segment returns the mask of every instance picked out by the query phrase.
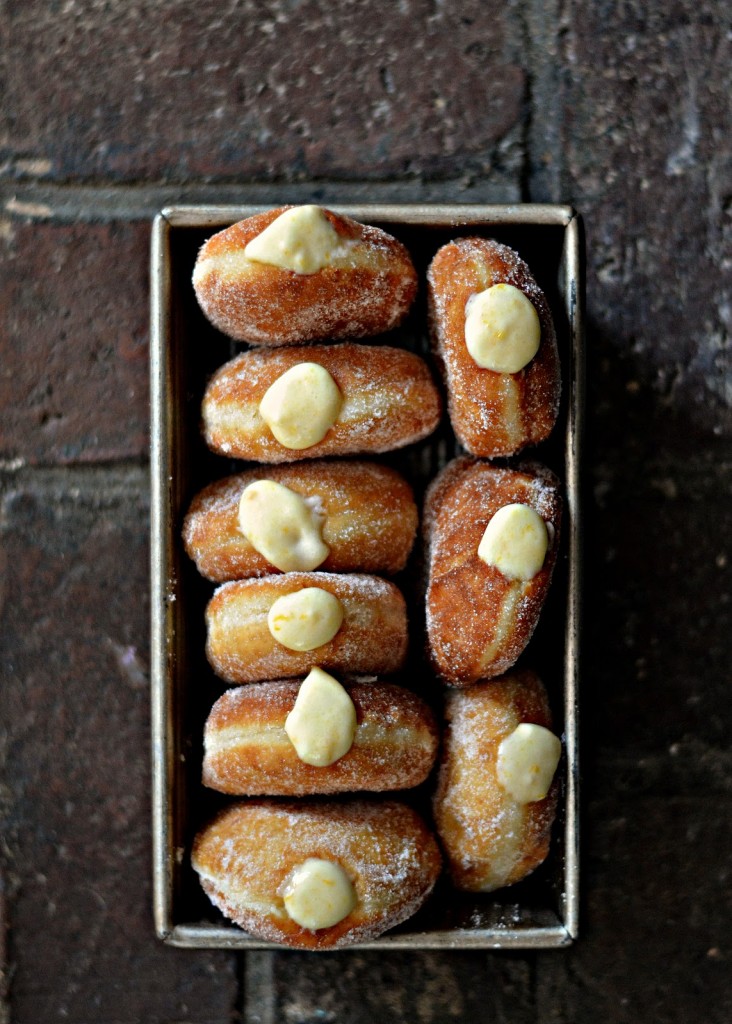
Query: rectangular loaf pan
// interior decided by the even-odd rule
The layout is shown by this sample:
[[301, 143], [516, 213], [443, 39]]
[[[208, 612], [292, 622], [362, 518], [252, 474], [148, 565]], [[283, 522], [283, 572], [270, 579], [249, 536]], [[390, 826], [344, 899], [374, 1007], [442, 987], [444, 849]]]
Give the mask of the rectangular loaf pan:
[[[210, 234], [263, 208], [180, 206], [163, 210], [154, 221], [151, 254], [151, 470], [152, 502], [151, 523], [153, 899], [156, 932], [165, 941], [178, 947], [245, 949], [271, 948], [226, 921], [204, 897], [188, 859], [195, 830], [225, 801], [200, 785], [203, 725], [210, 706], [223, 690], [205, 661], [203, 611], [213, 586], [200, 578], [182, 550], [181, 522], [192, 496], [208, 482], [243, 467], [207, 452], [199, 432], [201, 398], [209, 375], [242, 348], [213, 330], [198, 308], [190, 281], [198, 248]], [[583, 402], [584, 256], [582, 222], [571, 207], [556, 205], [399, 205], [332, 206], [335, 211], [383, 228], [406, 243], [422, 279], [433, 253], [450, 238], [472, 234], [493, 238], [512, 246], [523, 256], [547, 296], [555, 318], [563, 373], [562, 413], [551, 439], [529, 454], [554, 468], [565, 484], [565, 509], [562, 550], [549, 597], [528, 652], [548, 688], [557, 726], [565, 745], [562, 794], [549, 860], [532, 876], [518, 885], [486, 896], [459, 895], [442, 882], [423, 910], [403, 926], [354, 949], [449, 949], [558, 947], [570, 944], [577, 935], [579, 895], [578, 831], [578, 706], [581, 572], [580, 459]], [[447, 425], [436, 437], [399, 455], [396, 463], [421, 494], [427, 481], [458, 449]], [[423, 287], [414, 312], [389, 341], [428, 354]]]

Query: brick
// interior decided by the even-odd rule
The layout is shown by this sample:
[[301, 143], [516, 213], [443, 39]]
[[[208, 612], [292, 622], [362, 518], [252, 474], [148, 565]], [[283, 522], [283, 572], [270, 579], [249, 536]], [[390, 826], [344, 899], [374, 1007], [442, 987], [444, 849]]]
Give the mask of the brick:
[[362, 1024], [387, 1019], [395, 1024], [445, 1024], [452, 1021], [489, 1021], [495, 1024], [533, 1024], [535, 1017], [530, 959], [515, 954], [455, 953], [362, 953], [354, 952], [314, 957], [300, 954], [256, 954], [258, 967], [255, 983], [246, 988], [247, 1024], [273, 1024], [280, 1021], [297, 1021], [301, 1024], [319, 1024], [324, 1021]]
[[10, 1018], [9, 989], [8, 929], [9, 931], [7, 888], [4, 873], [0, 867], [0, 1024], [8, 1024]]
[[148, 226], [143, 224], [64, 225], [10, 221], [0, 241], [5, 271], [0, 280], [0, 345], [3, 355], [0, 371], [0, 458], [38, 464], [88, 462], [144, 455], [148, 442]]
[[520, 47], [509, 37], [520, 34], [520, 20], [493, 8], [488, 25], [480, 0], [467, 0], [457, 7], [418, 0], [389, 5], [388, 17], [375, 17], [372, 7], [347, 0], [246, 0], [221, 12], [187, 0], [138, 0], [111, 10], [104, 5], [11, 2], [5, 6], [5, 99], [0, 128], [6, 172], [68, 181], [104, 176], [116, 180], [228, 179], [379, 178], [390, 175], [457, 175], [482, 173], [504, 162], [503, 140], [521, 120], [526, 76], [519, 63], [504, 54]]
[[731, 323], [729, 273], [732, 262], [732, 123], [729, 100], [732, 77], [728, 37], [723, 34], [728, 11], [724, 0], [702, 0], [694, 4], [654, 2], [645, 4], [578, 5], [568, 11], [560, 54], [563, 65], [563, 143], [565, 192], [586, 215], [588, 232], [589, 341], [591, 353], [591, 405], [598, 442], [617, 462], [650, 451], [696, 457], [704, 450], [722, 456], [731, 422], [729, 336]]
[[586, 548], [586, 618], [583, 678], [583, 727], [593, 731], [593, 743], [624, 754], [666, 752], [675, 744], [726, 749], [729, 735], [728, 644], [732, 629], [732, 574], [726, 542], [732, 528], [730, 513], [731, 476], [729, 467], [689, 467], [672, 462], [622, 467], [605, 464], [594, 469], [596, 510], [591, 513]]
[[147, 491], [145, 474], [138, 470], [118, 473], [36, 473], [14, 479], [2, 496], [0, 547], [5, 567], [0, 642], [6, 654], [0, 698], [0, 762], [5, 783], [0, 804], [1, 864], [7, 883], [12, 1019], [19, 1024], [61, 1020], [90, 1024], [154, 1024], [173, 1021], [228, 1022], [239, 995], [235, 956], [226, 953], [179, 951], [166, 948], [153, 935], [151, 900], [148, 644]]
[[693, 735], [686, 735], [679, 741], [655, 734], [645, 749], [637, 745], [633, 749], [621, 751], [613, 749], [606, 743], [601, 746], [593, 744], [594, 733], [588, 729], [585, 733], [586, 742], [583, 764], [587, 792], [613, 792], [620, 800], [650, 794], [657, 797], [672, 798], [702, 793], [709, 797], [729, 797], [732, 792], [732, 751], [709, 743]]
[[730, 975], [728, 850], [732, 841], [730, 797], [709, 799], [702, 794], [681, 798], [617, 796], [597, 796], [589, 808], [586, 834], [584, 929], [582, 939], [560, 955], [537, 955], [537, 1000], [539, 1024], [559, 1024], [598, 1019], [613, 1024], [635, 1024], [639, 1021], [662, 1021], [666, 1024], [687, 1024], [690, 1020], [726, 1024], [732, 1014], [732, 987]]

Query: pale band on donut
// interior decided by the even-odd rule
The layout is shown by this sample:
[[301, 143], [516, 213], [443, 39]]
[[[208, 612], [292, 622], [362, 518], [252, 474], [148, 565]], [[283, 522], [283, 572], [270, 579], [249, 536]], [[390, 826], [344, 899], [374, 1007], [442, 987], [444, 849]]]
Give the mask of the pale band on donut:
[[562, 505], [558, 481], [547, 468], [534, 464], [512, 470], [462, 456], [448, 465], [429, 487], [425, 504], [425, 530], [428, 553], [428, 577], [426, 597], [428, 648], [434, 668], [446, 684], [461, 686], [502, 674], [514, 664], [530, 640], [548, 592], [557, 555]]
[[501, 678], [446, 692], [445, 705], [446, 725], [438, 782], [433, 804], [435, 821], [453, 882], [459, 889], [485, 893], [522, 880], [547, 858], [559, 789], [555, 774], [561, 751], [561, 740], [551, 732], [552, 726], [546, 690], [536, 675], [526, 670], [512, 672]]
[[383, 333], [395, 327], [405, 317], [417, 292], [417, 275], [406, 248], [387, 232], [309, 204], [301, 207], [281, 207], [255, 214], [211, 236], [200, 250], [193, 273], [193, 286], [200, 306], [209, 320], [228, 337], [260, 345], [280, 345], [323, 339], [359, 338]]
[[[319, 743], [317, 735], [296, 747], [286, 726], [300, 697], [305, 680], [295, 679], [250, 684], [228, 690], [215, 702], [205, 726], [203, 780], [207, 787], [233, 795], [295, 796], [363, 791], [376, 792], [407, 789], [424, 783], [431, 770], [437, 750], [438, 734], [435, 718], [427, 704], [406, 688], [379, 680], [371, 683], [340, 677], [340, 684], [355, 710], [355, 730], [346, 713], [335, 725], [339, 742], [344, 735], [347, 741], [333, 752], [341, 754], [328, 764], [314, 764], [300, 755], [309, 751], [325, 749], [329, 736]], [[305, 723], [300, 716], [300, 740], [306, 731], [323, 726], [316, 717]]]
[[442, 412], [439, 394], [426, 363], [416, 354], [392, 346], [343, 343], [339, 345], [312, 345], [272, 350], [248, 350], [222, 366], [210, 380], [202, 404], [203, 433], [208, 446], [218, 454], [266, 463], [289, 462], [313, 458], [387, 452], [420, 441], [436, 430]]
[[[320, 950], [337, 948], [371, 939], [411, 917], [424, 903], [439, 877], [441, 860], [436, 841], [418, 814], [405, 804], [390, 800], [370, 801], [359, 799], [342, 802], [276, 802], [257, 800], [230, 806], [199, 832], [193, 846], [192, 863], [209, 898], [226, 916], [257, 938], [305, 949]], [[341, 894], [332, 917], [316, 911], [314, 920], [303, 907], [317, 891], [319, 871], [305, 880], [306, 891], [297, 894], [299, 873], [311, 858], [338, 866], [346, 879], [340, 878]]]
[[411, 487], [398, 473], [388, 467], [365, 461], [315, 461], [277, 467], [262, 466], [218, 481], [204, 488], [193, 500], [184, 521], [183, 537], [186, 550], [203, 576], [215, 582], [265, 575], [278, 571], [276, 566], [251, 545], [240, 529], [240, 503], [245, 488], [261, 480], [272, 481], [300, 495], [313, 515], [314, 525], [321, 518], [319, 536], [328, 553], [316, 568], [330, 572], [362, 572], [391, 575], [404, 569], [416, 535], [418, 514]]
[[[407, 649], [407, 611], [403, 596], [394, 584], [378, 577], [359, 574], [339, 574], [290, 572], [282, 575], [228, 582], [218, 587], [206, 610], [207, 639], [206, 654], [216, 674], [230, 684], [289, 677], [306, 671], [314, 664], [326, 669], [355, 674], [392, 673], [402, 667]], [[336, 600], [342, 613], [340, 625], [324, 642], [313, 647], [307, 642], [299, 644], [302, 650], [280, 641], [277, 627], [288, 624], [273, 622], [272, 607], [284, 598], [293, 599], [304, 590], [319, 589]], [[308, 620], [307, 608], [298, 612]]]
[[447, 392], [450, 420], [457, 437], [470, 454], [482, 457], [508, 456], [548, 438], [558, 415], [561, 386], [559, 358], [555, 330], [549, 305], [523, 258], [507, 246], [488, 239], [469, 237], [450, 242], [437, 252], [428, 270], [428, 296], [431, 330], [437, 358], [442, 367]]

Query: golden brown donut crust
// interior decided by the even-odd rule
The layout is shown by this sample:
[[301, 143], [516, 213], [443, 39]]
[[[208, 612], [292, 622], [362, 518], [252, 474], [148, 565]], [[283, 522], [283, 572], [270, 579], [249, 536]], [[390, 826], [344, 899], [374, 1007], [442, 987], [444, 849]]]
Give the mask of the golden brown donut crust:
[[306, 497], [316, 497], [326, 517], [322, 537], [331, 551], [319, 569], [329, 572], [361, 572], [391, 575], [404, 569], [415, 538], [419, 516], [411, 487], [395, 470], [369, 462], [335, 462], [317, 461], [277, 467], [262, 466], [218, 481], [208, 486], [194, 498], [184, 522], [183, 537], [186, 550], [203, 576], [215, 582], [276, 573], [276, 568], [254, 549], [238, 528], [238, 506], [242, 491], [248, 484], [260, 479], [273, 480]]
[[499, 744], [521, 723], [532, 723], [552, 729], [547, 693], [535, 673], [523, 670], [492, 681], [446, 692], [445, 705], [446, 726], [437, 786], [433, 802], [435, 823], [454, 884], [462, 890], [486, 892], [520, 881], [544, 861], [549, 851], [551, 827], [556, 813], [559, 786], [556, 777], [545, 799], [521, 805], [501, 787], [495, 774]]
[[410, 788], [423, 783], [431, 771], [437, 750], [438, 732], [433, 713], [423, 701], [407, 689], [386, 683], [342, 682], [356, 708], [357, 730], [352, 747], [342, 758], [324, 768], [301, 762], [283, 727], [300, 690], [301, 679], [251, 684], [226, 691], [212, 707], [204, 732], [203, 784], [218, 791], [235, 795], [297, 796], [362, 791], [379, 792]]
[[384, 231], [326, 210], [322, 211], [343, 241], [356, 243], [350, 247], [347, 259], [308, 275], [245, 259], [243, 249], [290, 206], [282, 206], [247, 218], [213, 235], [200, 249], [193, 275], [194, 290], [204, 314], [218, 329], [233, 339], [270, 346], [324, 339], [360, 338], [386, 332], [401, 322], [416, 296], [417, 275], [406, 247]]
[[[205, 392], [202, 408], [203, 430], [206, 442], [213, 451], [226, 456], [268, 463], [286, 462], [325, 456], [387, 452], [421, 440], [437, 428], [441, 412], [440, 397], [426, 364], [419, 356], [405, 350], [387, 346], [371, 346], [346, 343], [332, 346], [309, 346], [272, 350], [253, 350], [241, 354], [220, 368], [211, 380]], [[257, 408], [270, 386], [291, 367], [304, 362], [318, 363], [328, 371], [344, 398], [338, 419], [321, 441], [303, 450], [289, 449], [277, 441]]]
[[[223, 913], [249, 933], [264, 940], [312, 950], [333, 949], [374, 938], [412, 916], [424, 902], [434, 886], [442, 863], [436, 842], [420, 817], [409, 806], [393, 801], [305, 802], [256, 801], [231, 805], [198, 834], [193, 846], [192, 863], [209, 898]], [[338, 862], [352, 881], [358, 901], [355, 909], [336, 925], [313, 932], [295, 923], [284, 910], [283, 891], [294, 868], [310, 856]]]
[[[395, 584], [374, 576], [292, 572], [283, 575], [224, 583], [217, 589], [206, 610], [207, 640], [206, 651], [209, 662], [218, 676], [231, 684], [281, 678], [308, 672], [313, 665], [338, 673], [392, 673], [401, 667], [406, 656], [408, 640], [406, 602]], [[267, 613], [278, 597], [314, 585], [339, 597], [344, 610], [344, 622], [332, 640], [309, 652], [290, 651], [272, 637], [267, 626]]]
[[[561, 509], [558, 479], [546, 468], [533, 464], [529, 471], [501, 468], [465, 456], [450, 462], [429, 488], [425, 503], [425, 528], [428, 552], [428, 574], [426, 609], [429, 654], [436, 671], [449, 685], [461, 686], [502, 674], [515, 663], [533, 633], [550, 584], [558, 547]], [[487, 524], [498, 509], [513, 502], [529, 505], [550, 525], [550, 543], [543, 567], [533, 579], [526, 581], [508, 579], [498, 569], [483, 562], [476, 553]]]
[[[442, 366], [447, 389], [449, 413], [455, 434], [469, 452], [480, 457], [506, 456], [547, 439], [557, 418], [561, 389], [560, 369], [555, 331], [548, 303], [525, 262], [510, 247], [482, 238], [463, 238], [445, 245], [436, 254], [428, 270], [428, 297], [432, 337], [438, 359]], [[465, 307], [470, 296], [499, 283], [510, 284], [524, 292], [537, 310], [541, 327], [541, 340], [538, 353], [528, 365], [516, 374], [501, 373], [479, 367], [469, 354], [465, 341]]]

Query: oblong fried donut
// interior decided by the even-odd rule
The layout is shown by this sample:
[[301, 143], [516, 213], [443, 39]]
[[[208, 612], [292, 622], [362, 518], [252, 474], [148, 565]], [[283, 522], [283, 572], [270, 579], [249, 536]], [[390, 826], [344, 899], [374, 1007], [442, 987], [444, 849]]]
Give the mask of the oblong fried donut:
[[[206, 610], [207, 637], [206, 654], [216, 674], [227, 682], [237, 683], [276, 679], [307, 671], [315, 664], [324, 669], [357, 674], [392, 673], [402, 666], [407, 650], [407, 617], [405, 599], [394, 584], [374, 576], [292, 572], [277, 576], [229, 582], [218, 587]], [[267, 624], [268, 613], [275, 600], [306, 587], [317, 587], [335, 595], [341, 603], [344, 613], [343, 623], [333, 639], [311, 651], [291, 651], [273, 638]]]
[[391, 575], [404, 569], [416, 535], [418, 513], [411, 487], [395, 470], [369, 462], [336, 462], [318, 461], [278, 467], [260, 467], [218, 481], [208, 486], [194, 498], [184, 522], [183, 537], [186, 550], [203, 576], [217, 582], [275, 573], [277, 569], [249, 543], [239, 529], [238, 508], [241, 493], [248, 484], [261, 479], [273, 480], [307, 498], [316, 499], [325, 516], [323, 539], [331, 551], [319, 569], [331, 572], [363, 572]]
[[[405, 350], [387, 346], [370, 346], [345, 343], [340, 345], [292, 347], [274, 351], [246, 351], [220, 368], [208, 384], [202, 404], [203, 429], [206, 442], [213, 451], [226, 456], [270, 463], [285, 462], [324, 456], [387, 452], [419, 441], [434, 431], [439, 422], [441, 409], [439, 394], [425, 362], [418, 356]], [[292, 450], [278, 441], [259, 412], [259, 404], [270, 386], [286, 371], [299, 363], [316, 363], [328, 371], [341, 393], [343, 402], [338, 418], [322, 440], [304, 449]]]
[[496, 771], [499, 745], [520, 723], [531, 723], [551, 730], [551, 719], [546, 691], [535, 673], [524, 670], [513, 672], [501, 678], [446, 692], [445, 709], [447, 724], [443, 737], [443, 751], [433, 803], [435, 822], [454, 884], [462, 890], [487, 892], [519, 881], [541, 864], [548, 854], [551, 828], [555, 816], [558, 796], [558, 782], [555, 778], [545, 798], [528, 803], [519, 803], [500, 784]]
[[[231, 806], [200, 831], [193, 845], [192, 863], [209, 898], [224, 914], [248, 932], [264, 940], [312, 950], [332, 949], [371, 939], [407, 919], [419, 909], [435, 885], [442, 861], [434, 838], [415, 811], [398, 801], [300, 802], [274, 802], [257, 800]], [[352, 884], [356, 900], [354, 909], [339, 923], [313, 932], [292, 920], [285, 907], [284, 893], [295, 868], [312, 856], [332, 861], [342, 868]]]
[[[525, 262], [510, 247], [482, 238], [462, 238], [446, 245], [437, 252], [428, 270], [428, 295], [431, 330], [438, 360], [442, 364], [448, 396], [449, 415], [455, 433], [468, 452], [481, 457], [494, 457], [510, 455], [549, 436], [557, 418], [561, 388], [560, 370], [555, 331], [549, 305]], [[481, 367], [471, 357], [465, 342], [466, 305], [471, 297], [497, 284], [509, 284], [523, 292], [537, 311], [541, 330], [539, 351], [524, 368], [515, 373], [504, 373]]]
[[[460, 686], [502, 674], [515, 663], [533, 633], [549, 587], [558, 548], [561, 507], [558, 479], [547, 469], [534, 464], [525, 470], [501, 468], [463, 456], [450, 463], [436, 478], [427, 493], [425, 505], [425, 528], [428, 551], [428, 574], [426, 609], [429, 654], [436, 670], [447, 684]], [[478, 548], [488, 523], [499, 509], [514, 503], [527, 505], [538, 513], [547, 527], [549, 545], [541, 570], [530, 580], [512, 579], [478, 557]]]
[[410, 788], [424, 782], [433, 766], [439, 736], [434, 716], [428, 706], [409, 690], [383, 682], [342, 682], [356, 709], [357, 727], [351, 750], [329, 766], [319, 767], [300, 760], [284, 729], [285, 721], [295, 703], [301, 683], [299, 679], [251, 684], [226, 691], [214, 704], [205, 726], [202, 784], [218, 791], [236, 795], [294, 796], [362, 791], [379, 792]]
[[234, 339], [270, 346], [320, 339], [360, 338], [385, 332], [396, 326], [407, 313], [417, 291], [417, 275], [406, 248], [386, 232], [323, 209], [324, 216], [343, 241], [331, 264], [313, 273], [301, 273], [246, 258], [244, 248], [291, 206], [284, 206], [251, 216], [213, 235], [200, 249], [193, 275], [194, 290], [204, 314], [221, 331]]

